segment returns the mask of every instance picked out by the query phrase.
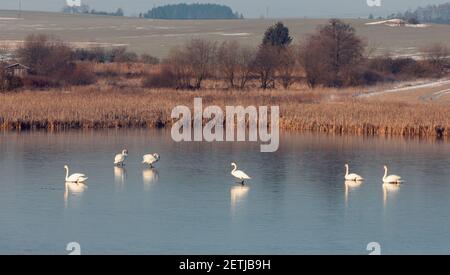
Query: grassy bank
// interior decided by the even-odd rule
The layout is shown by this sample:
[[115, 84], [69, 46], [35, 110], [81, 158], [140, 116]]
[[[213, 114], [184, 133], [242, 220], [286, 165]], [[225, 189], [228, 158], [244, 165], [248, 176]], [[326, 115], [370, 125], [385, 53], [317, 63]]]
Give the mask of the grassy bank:
[[280, 105], [280, 128], [287, 130], [307, 130], [328, 133], [339, 133], [377, 135], [435, 136], [440, 134], [434, 129], [438, 126], [447, 128], [442, 134], [450, 137], [450, 108], [449, 104], [429, 103], [405, 103], [357, 99], [352, 96], [360, 91], [356, 89], [337, 90], [327, 89], [285, 91], [281, 90], [267, 91], [212, 91], [208, 90], [198, 91], [154, 90], [129, 87], [126, 92], [113, 87], [91, 86], [68, 90], [28, 91], [0, 94], [0, 128], [4, 130], [17, 130], [40, 129], [56, 130], [78, 128], [143, 128], [170, 127], [173, 121], [170, 117], [172, 108], [179, 105], [193, 106], [193, 97], [202, 97], [204, 106], [211, 105], [225, 106], [230, 105], [270, 105]]

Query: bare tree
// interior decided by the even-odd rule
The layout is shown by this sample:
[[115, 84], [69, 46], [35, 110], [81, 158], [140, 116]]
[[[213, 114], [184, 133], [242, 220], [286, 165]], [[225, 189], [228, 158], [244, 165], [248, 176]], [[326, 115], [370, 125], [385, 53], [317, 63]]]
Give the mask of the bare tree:
[[220, 75], [224, 77], [227, 83], [229, 88], [235, 88], [235, 83], [236, 73], [238, 69], [239, 63], [239, 57], [238, 55], [240, 46], [237, 41], [226, 41], [221, 44], [218, 49], [217, 54], [218, 71]]
[[279, 50], [276, 46], [266, 45], [261, 45], [259, 48], [255, 58], [254, 67], [255, 73], [257, 73], [260, 79], [261, 87], [262, 89], [275, 88], [276, 85], [275, 80], [276, 74], [279, 64]]
[[239, 57], [238, 62], [239, 65], [236, 73], [238, 84], [238, 88], [240, 89], [244, 89], [247, 83], [250, 79], [252, 75], [253, 71], [253, 66], [256, 56], [257, 53], [255, 49], [251, 47], [247, 46], [248, 47], [241, 47], [237, 57]]
[[252, 71], [252, 65], [255, 55], [255, 51], [248, 47], [241, 46], [238, 42], [234, 41], [228, 41], [222, 43], [218, 49], [217, 53], [218, 73], [226, 79], [229, 88], [236, 88], [243, 89], [248, 81]]
[[188, 56], [183, 49], [177, 47], [172, 49], [167, 60], [165, 60], [165, 64], [170, 71], [174, 74], [177, 85], [176, 83], [177, 88], [191, 89], [192, 87], [191, 81], [192, 77], [192, 73], [190, 61]]
[[297, 66], [295, 50], [293, 46], [288, 46], [288, 47], [281, 49], [280, 53], [279, 54], [279, 58], [278, 75], [280, 79], [284, 89], [287, 89], [293, 84], [294, 80], [294, 74], [296, 70], [296, 64]]
[[314, 88], [323, 81], [322, 79], [324, 74], [326, 73], [325, 66], [324, 64], [327, 63], [323, 60], [323, 56], [319, 50], [317, 50], [320, 44], [316, 36], [311, 36], [305, 41], [300, 45], [299, 58], [299, 63], [303, 68], [308, 86]]
[[214, 64], [214, 58], [216, 53], [217, 47], [217, 43], [209, 41], [200, 39], [193, 39], [186, 44], [185, 49], [187, 55], [190, 61], [191, 67], [192, 75], [194, 79], [194, 89], [200, 89], [203, 80], [212, 75], [215, 69]]
[[[365, 46], [362, 40], [357, 36], [353, 27], [337, 19], [331, 19], [328, 24], [319, 28], [317, 32], [308, 38], [302, 49], [305, 53], [301, 54], [304, 67], [309, 83], [313, 86], [320, 82], [324, 85], [338, 87], [343, 85], [343, 81], [346, 77], [344, 74], [349, 71], [348, 68], [356, 65], [363, 60], [363, 55]], [[305, 66], [313, 66], [313, 68], [309, 68]], [[309, 75], [319, 73], [321, 75]]]

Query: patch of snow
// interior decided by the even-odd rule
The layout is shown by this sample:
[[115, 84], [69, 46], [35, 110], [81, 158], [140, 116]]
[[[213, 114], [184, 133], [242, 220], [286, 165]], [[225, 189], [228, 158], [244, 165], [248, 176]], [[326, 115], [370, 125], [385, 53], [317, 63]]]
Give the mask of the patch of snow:
[[365, 25], [384, 25], [392, 27], [398, 27], [400, 26], [418, 28], [424, 28], [429, 26], [430, 25], [422, 24], [408, 24], [405, 20], [399, 19], [388, 19], [390, 20], [386, 20], [371, 22], [366, 23]]
[[252, 34], [248, 33], [220, 33], [220, 35], [225, 36], [249, 36]]
[[14, 18], [4, 17], [0, 17], [0, 20], [17, 20], [20, 18]]
[[358, 96], [361, 97], [370, 97], [372, 96], [398, 92], [414, 90], [425, 88], [430, 88], [437, 87], [445, 85], [450, 84], [450, 79], [446, 79], [444, 80], [440, 80], [428, 82], [420, 82], [412, 83], [391, 89], [382, 91], [376, 91], [360, 95]]

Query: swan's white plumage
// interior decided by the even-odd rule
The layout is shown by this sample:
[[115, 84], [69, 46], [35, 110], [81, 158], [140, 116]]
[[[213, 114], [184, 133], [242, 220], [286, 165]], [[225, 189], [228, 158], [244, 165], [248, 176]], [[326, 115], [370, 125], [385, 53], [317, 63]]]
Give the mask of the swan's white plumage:
[[114, 160], [114, 164], [117, 165], [123, 165], [123, 164], [126, 159], [128, 155], [128, 153], [126, 149], [122, 151], [122, 153], [116, 155]]
[[240, 170], [237, 170], [237, 165], [234, 163], [231, 164], [234, 168], [231, 173], [234, 177], [242, 181], [249, 179], [251, 179], [251, 177], [249, 176], [244, 172]]
[[69, 176], [69, 169], [68, 165], [65, 165], [64, 167], [66, 171], [66, 175], [65, 180], [66, 182], [77, 183], [81, 183], [85, 182], [88, 178], [85, 174], [79, 173], [75, 173]]
[[388, 174], [388, 170], [387, 166], [384, 166], [385, 173], [383, 179], [383, 183], [399, 184], [403, 182], [403, 178], [397, 175], [386, 175]]
[[151, 166], [156, 163], [160, 160], [160, 156], [159, 155], [155, 153], [156, 154], [148, 154], [143, 156], [143, 164], [147, 164]]
[[345, 166], [346, 170], [345, 179], [347, 181], [363, 181], [364, 179], [363, 177], [357, 174], [353, 173], [349, 174], [349, 167], [347, 163]]

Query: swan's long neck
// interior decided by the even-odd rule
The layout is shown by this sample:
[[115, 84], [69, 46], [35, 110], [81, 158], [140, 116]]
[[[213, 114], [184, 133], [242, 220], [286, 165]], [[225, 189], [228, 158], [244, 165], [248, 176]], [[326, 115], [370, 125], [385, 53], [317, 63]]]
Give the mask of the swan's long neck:
[[346, 167], [346, 172], [345, 176], [348, 176], [349, 172], [349, 166], [348, 165], [344, 166]]
[[66, 177], [65, 178], [67, 182], [68, 178], [69, 171], [67, 167], [65, 167], [66, 173]]
[[384, 180], [387, 176], [388, 171], [387, 167], [384, 167], [385, 171], [385, 173], [383, 178]]
[[237, 165], [235, 164], [233, 164], [234, 170], [233, 168], [232, 173], [236, 171], [237, 169]]

